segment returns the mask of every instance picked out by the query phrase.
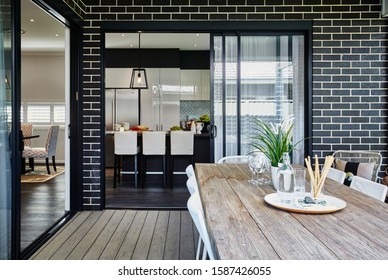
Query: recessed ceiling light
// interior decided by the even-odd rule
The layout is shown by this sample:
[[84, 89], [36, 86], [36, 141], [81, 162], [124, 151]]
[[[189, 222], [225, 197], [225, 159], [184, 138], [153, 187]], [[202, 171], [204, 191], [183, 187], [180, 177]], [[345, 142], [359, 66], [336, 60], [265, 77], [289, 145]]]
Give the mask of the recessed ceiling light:
[[125, 37], [125, 34], [120, 35], [123, 37]]
[[59, 37], [59, 34], [55, 34], [55, 37]]
[[201, 35], [197, 33], [196, 36], [200, 36]]
[[25, 30], [21, 29], [21, 34], [25, 34], [27, 32]]
[[131, 47], [133, 47], [133, 44], [128, 45]]
[[30, 22], [34, 22], [35, 20], [34, 19], [30, 19]]
[[195, 44], [194, 43], [194, 47], [197, 47], [199, 45]]

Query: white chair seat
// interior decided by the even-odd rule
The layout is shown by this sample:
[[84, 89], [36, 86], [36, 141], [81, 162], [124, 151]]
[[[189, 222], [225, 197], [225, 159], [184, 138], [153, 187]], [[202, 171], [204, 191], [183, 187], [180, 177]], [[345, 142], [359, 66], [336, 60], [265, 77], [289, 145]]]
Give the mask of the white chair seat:
[[163, 176], [163, 187], [166, 188], [166, 157], [165, 159], [166, 151], [166, 131], [143, 131], [142, 134], [142, 155], [143, 153], [142, 162], [142, 173], [143, 177], [142, 182], [142, 187], [144, 187], [147, 173], [146, 171], [147, 167], [147, 156], [162, 156], [162, 160], [163, 168], [162, 172]]
[[202, 205], [199, 194], [200, 193], [196, 192], [191, 195], [187, 203], [188, 210], [199, 233], [198, 248], [196, 258], [198, 261], [201, 246], [201, 242], [203, 242], [204, 246], [202, 257], [203, 260], [207, 259], [207, 255], [211, 261], [215, 259], [215, 255], [212, 248], [207, 228], [204, 214]]
[[249, 156], [238, 155], [236, 156], [227, 156], [220, 159], [219, 159], [217, 163], [248, 163], [249, 158], [247, 157]]
[[[178, 156], [183, 157], [188, 157], [191, 167], [193, 163], [194, 147], [194, 133], [190, 131], [171, 131], [170, 136], [170, 176], [169, 174], [170, 181], [170, 185], [173, 186], [174, 173], [182, 173], [183, 171], [175, 171], [175, 163], [174, 159]], [[185, 169], [186, 175], [187, 173]]]
[[330, 168], [328, 173], [327, 176], [329, 178], [333, 180], [342, 184], [343, 184], [346, 176], [346, 173], [340, 170], [334, 168]]
[[121, 160], [122, 156], [134, 156], [134, 168], [135, 186], [136, 189], [138, 185], [138, 171], [137, 154], [141, 153], [141, 148], [142, 147], [138, 146], [137, 140], [138, 136], [136, 131], [127, 131], [123, 132], [114, 132], [114, 152], [115, 156], [114, 167], [114, 183], [113, 188], [116, 188], [116, 181], [120, 182], [121, 172], [120, 173], [121, 167]]
[[353, 176], [350, 185], [350, 187], [359, 191], [365, 194], [384, 202], [386, 198], [387, 194], [388, 187], [384, 185], [377, 183], [358, 176]]

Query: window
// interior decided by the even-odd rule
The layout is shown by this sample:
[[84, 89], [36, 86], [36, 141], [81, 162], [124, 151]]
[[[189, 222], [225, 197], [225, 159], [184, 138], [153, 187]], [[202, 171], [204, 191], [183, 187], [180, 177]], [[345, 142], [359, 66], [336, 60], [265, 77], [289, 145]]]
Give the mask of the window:
[[45, 125], [60, 124], [60, 125], [65, 123], [65, 107], [64, 103], [43, 103], [27, 102], [22, 104], [21, 111], [21, 118], [22, 122], [26, 122], [33, 123], [39, 125]]

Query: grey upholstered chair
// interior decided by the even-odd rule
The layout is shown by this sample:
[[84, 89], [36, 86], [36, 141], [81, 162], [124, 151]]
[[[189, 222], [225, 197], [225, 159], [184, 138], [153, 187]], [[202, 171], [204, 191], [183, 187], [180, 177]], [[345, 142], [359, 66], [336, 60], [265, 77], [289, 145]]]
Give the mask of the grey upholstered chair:
[[[39, 158], [45, 158], [46, 160], [46, 165], [47, 173], [50, 174], [49, 159], [51, 156], [54, 170], [55, 172], [56, 170], [55, 159], [57, 142], [59, 130], [59, 126], [50, 126], [48, 133], [45, 147], [25, 147], [22, 154], [23, 158], [32, 158], [30, 159]], [[33, 168], [33, 163], [32, 165], [32, 170]]]

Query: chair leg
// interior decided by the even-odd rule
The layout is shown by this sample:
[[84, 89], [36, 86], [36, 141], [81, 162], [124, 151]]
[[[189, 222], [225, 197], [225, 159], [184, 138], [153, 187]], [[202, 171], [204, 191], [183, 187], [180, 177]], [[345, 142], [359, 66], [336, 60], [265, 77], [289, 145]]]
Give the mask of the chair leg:
[[30, 158], [28, 159], [29, 163], [29, 166], [32, 172], [33, 170], [34, 172], [34, 158]]
[[171, 155], [170, 160], [170, 170], [171, 168], [169, 175], [170, 173], [170, 188], [173, 188], [174, 178], [174, 157], [175, 156]]
[[163, 162], [163, 188], [166, 188], [166, 179], [167, 177], [166, 170], [167, 172], [166, 167], [166, 156], [164, 155], [162, 156]]
[[135, 154], [134, 157], [134, 170], [135, 184], [135, 188], [138, 188], [138, 167], [137, 158], [137, 154]]
[[146, 169], [147, 165], [146, 161], [147, 161], [145, 154], [142, 158], [142, 172], [141, 170], [142, 176], [142, 180], [141, 184], [142, 188], [144, 188], [146, 176]]
[[118, 162], [116, 172], [117, 170], [117, 178], [119, 184], [121, 181], [121, 171], [122, 159], [122, 155], [118, 155], [117, 158]]
[[52, 156], [52, 162], [54, 171], [58, 171], [57, 170], [55, 162], [55, 156]]
[[116, 188], [117, 172], [117, 155], [114, 155], [114, 177], [113, 188]]
[[46, 159], [46, 165], [47, 173], [50, 174], [49, 162], [49, 158], [48, 157], [44, 158]]

